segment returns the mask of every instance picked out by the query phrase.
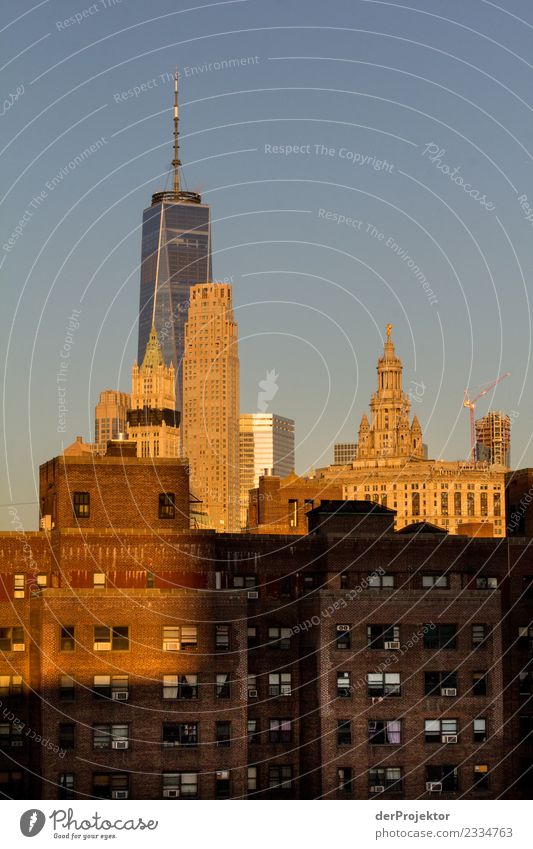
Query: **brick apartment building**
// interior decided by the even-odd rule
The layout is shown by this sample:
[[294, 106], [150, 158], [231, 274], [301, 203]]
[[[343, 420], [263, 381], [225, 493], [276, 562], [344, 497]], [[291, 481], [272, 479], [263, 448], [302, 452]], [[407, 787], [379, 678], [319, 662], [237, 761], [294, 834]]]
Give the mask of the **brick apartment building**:
[[533, 574], [529, 538], [477, 539], [449, 535], [425, 523], [394, 533], [394, 512], [372, 502], [327, 500], [308, 510], [308, 534], [221, 534], [187, 529], [188, 487], [185, 467], [177, 460], [139, 459], [128, 454], [132, 447], [118, 444], [104, 457], [59, 457], [41, 467], [40, 482], [44, 531], [0, 533], [0, 794], [5, 798], [274, 798], [303, 799], [528, 798], [533, 748], [526, 738], [533, 728], [532, 623]]

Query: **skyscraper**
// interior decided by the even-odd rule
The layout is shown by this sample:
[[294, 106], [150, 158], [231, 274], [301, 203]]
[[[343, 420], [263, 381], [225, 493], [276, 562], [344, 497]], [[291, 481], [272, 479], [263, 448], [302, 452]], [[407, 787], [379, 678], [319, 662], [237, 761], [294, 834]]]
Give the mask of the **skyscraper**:
[[237, 325], [233, 314], [231, 285], [210, 282], [192, 287], [187, 322], [185, 328], [185, 350], [183, 364], [183, 397], [182, 434], [183, 456], [189, 460], [191, 492], [202, 501], [211, 527], [218, 531], [235, 531], [239, 529], [239, 369]]
[[182, 412], [182, 363], [184, 344], [184, 329], [189, 302], [189, 293], [191, 286], [211, 279], [210, 208], [202, 202], [199, 193], [181, 190], [179, 148], [178, 75], [176, 71], [174, 90], [174, 132], [173, 187], [171, 191], [160, 191], [152, 196], [152, 204], [143, 213], [138, 344], [138, 363], [142, 362], [152, 327], [157, 331], [165, 365], [174, 364], [176, 383], [176, 408]]
[[510, 466], [510, 431], [511, 425], [509, 416], [501, 411], [489, 411], [486, 415], [475, 421], [476, 449], [476, 460], [485, 461], [492, 465]]
[[152, 329], [141, 366], [135, 361], [132, 370], [131, 408], [128, 413], [128, 437], [137, 442], [137, 456], [169, 458], [180, 456], [179, 414], [175, 408], [175, 374], [173, 364], [167, 367], [164, 363], [162, 352], [155, 328]]
[[130, 404], [130, 396], [126, 393], [114, 390], [106, 390], [100, 393], [99, 401], [95, 408], [95, 451], [100, 454], [105, 454], [108, 440], [118, 439], [120, 433], [125, 433], [127, 428], [127, 415]]
[[295, 424], [293, 420], [271, 413], [245, 413], [240, 415], [239, 453], [240, 475], [241, 528], [246, 526], [249, 490], [258, 486], [260, 475], [271, 475], [284, 477], [294, 472], [294, 442]]

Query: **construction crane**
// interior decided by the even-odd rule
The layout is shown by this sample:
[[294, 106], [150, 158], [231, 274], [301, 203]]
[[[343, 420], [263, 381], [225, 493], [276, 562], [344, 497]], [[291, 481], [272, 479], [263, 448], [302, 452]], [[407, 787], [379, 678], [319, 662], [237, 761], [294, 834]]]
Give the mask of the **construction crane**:
[[486, 394], [504, 379], [510, 375], [510, 372], [505, 372], [489, 383], [483, 386], [475, 397], [471, 398], [470, 396], [469, 389], [466, 389], [464, 394], [463, 407], [468, 408], [470, 413], [470, 427], [471, 449], [471, 461], [475, 463], [475, 446], [476, 442], [475, 435], [475, 407], [478, 400]]

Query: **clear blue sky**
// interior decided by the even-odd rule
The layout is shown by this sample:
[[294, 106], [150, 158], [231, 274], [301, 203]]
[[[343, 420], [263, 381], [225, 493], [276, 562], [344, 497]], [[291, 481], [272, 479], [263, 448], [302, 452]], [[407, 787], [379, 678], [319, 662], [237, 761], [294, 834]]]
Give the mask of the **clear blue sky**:
[[[453, 459], [468, 455], [468, 414], [461, 406], [465, 387], [483, 384], [507, 370], [513, 374], [479, 404], [479, 414], [498, 407], [513, 413], [512, 465], [533, 465], [529, 294], [531, 290], [533, 193], [531, 141], [533, 137], [532, 66], [533, 9], [527, 0], [413, 0], [412, 4], [355, 0], [256, 0], [203, 4], [171, 0], [44, 1], [34, 5], [23, 0], [5, 7], [0, 34], [4, 100], [0, 113], [2, 223], [0, 340], [3, 384], [1, 526], [10, 528], [7, 504], [14, 502], [26, 527], [36, 527], [37, 467], [80, 434], [91, 437], [94, 402], [102, 388], [130, 389], [130, 370], [136, 349], [141, 215], [153, 192], [166, 186], [170, 156], [171, 86], [167, 79], [177, 64], [181, 73], [182, 156], [187, 187], [200, 191], [212, 208], [215, 279], [231, 278], [240, 336], [242, 411], [255, 411], [259, 381], [275, 368], [279, 389], [270, 410], [296, 419], [298, 471], [330, 461], [333, 441], [352, 440], [375, 383], [375, 365], [388, 321], [404, 365], [404, 384], [421, 398], [415, 405], [432, 456]], [[77, 315], [64, 382], [57, 381], [70, 316]], [[65, 388], [65, 431], [58, 430], [58, 386]], [[92, 145], [94, 150], [76, 163], [75, 157]]]

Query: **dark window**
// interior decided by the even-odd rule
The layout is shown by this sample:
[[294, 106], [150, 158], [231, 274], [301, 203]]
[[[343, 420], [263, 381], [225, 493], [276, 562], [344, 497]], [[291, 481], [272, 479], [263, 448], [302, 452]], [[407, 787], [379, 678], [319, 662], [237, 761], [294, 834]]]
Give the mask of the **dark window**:
[[276, 719], [269, 719], [269, 743], [290, 743], [292, 735], [291, 719]]
[[286, 792], [292, 790], [292, 766], [288, 765], [271, 765], [269, 768], [269, 788], [278, 792]]
[[251, 626], [247, 628], [247, 641], [248, 649], [254, 648], [258, 646], [258, 634], [256, 626]]
[[94, 651], [122, 651], [129, 650], [129, 626], [119, 626], [111, 628], [104, 626], [94, 626]]
[[450, 743], [454, 740], [445, 739], [445, 737], [452, 736], [457, 736], [458, 728], [458, 723], [456, 719], [427, 719], [424, 723], [424, 737], [426, 743]]
[[475, 718], [473, 721], [473, 738], [474, 742], [479, 743], [487, 741], [487, 720], [484, 718]]
[[351, 677], [350, 672], [342, 671], [337, 673], [336, 679], [337, 681], [337, 697], [350, 697], [352, 693], [351, 682]]
[[473, 678], [472, 695], [477, 696], [485, 696], [487, 693], [487, 674], [486, 670], [481, 672], [473, 672]]
[[519, 694], [528, 696], [533, 694], [533, 671], [527, 671], [519, 673]]
[[387, 625], [367, 625], [367, 639], [368, 647], [372, 649], [385, 649], [385, 644], [396, 643], [400, 641], [400, 635], [399, 626], [386, 624]]
[[60, 651], [74, 651], [75, 647], [75, 629], [73, 625], [61, 625], [60, 628]]
[[61, 701], [73, 701], [75, 697], [75, 684], [74, 680], [71, 676], [65, 675], [60, 675], [60, 691], [59, 693]]
[[74, 794], [73, 792], [74, 788], [74, 773], [62, 773], [59, 775], [58, 786], [58, 799], [68, 799], [73, 798]]
[[401, 684], [400, 673], [367, 673], [368, 696], [373, 698], [380, 697], [396, 697], [401, 695]]
[[220, 673], [216, 675], [216, 679], [215, 692], [216, 698], [223, 699], [230, 699], [230, 677], [228, 673]]
[[215, 649], [217, 652], [228, 651], [230, 647], [230, 626], [225, 624], [217, 624], [215, 627]]
[[458, 770], [456, 766], [450, 765], [441, 765], [437, 766], [431, 765], [426, 765], [426, 782], [436, 783], [437, 782], [442, 784], [442, 790], [446, 792], [456, 792], [458, 789]]
[[18, 770], [0, 770], [0, 798], [16, 799], [27, 798], [27, 796], [24, 792], [23, 777], [22, 772]]
[[377, 767], [370, 769], [368, 774], [369, 784], [369, 791], [374, 794], [388, 790], [394, 792], [401, 792], [403, 788], [403, 771], [402, 767], [391, 767], [385, 768]]
[[449, 584], [449, 580], [448, 575], [440, 574], [428, 574], [422, 576], [422, 588], [431, 588], [444, 589], [448, 588]]
[[437, 625], [431, 624], [424, 625], [424, 648], [429, 649], [455, 649], [457, 637], [457, 624], [441, 624]]
[[352, 742], [351, 725], [351, 721], [348, 719], [341, 719], [337, 721], [337, 746], [351, 746]]
[[522, 742], [526, 741], [526, 740], [530, 741], [533, 734], [533, 716], [529, 715], [520, 715], [519, 718], [519, 737]]
[[353, 792], [352, 781], [352, 767], [337, 767], [337, 788], [339, 793], [345, 794], [349, 794]]
[[98, 724], [93, 727], [93, 748], [96, 750], [108, 750], [117, 748], [124, 749], [128, 748], [128, 724]]
[[348, 624], [337, 624], [335, 632], [336, 646], [335, 646], [337, 650], [350, 650], [351, 646], [351, 626]]
[[175, 497], [174, 493], [159, 493], [159, 519], [175, 519]]
[[65, 750], [73, 750], [75, 745], [75, 723], [63, 723], [59, 725], [59, 737], [58, 741], [60, 749]]
[[488, 625], [481, 623], [477, 623], [472, 625], [472, 646], [477, 647], [482, 646], [486, 639], [488, 634]]
[[256, 719], [249, 719], [247, 723], [247, 727], [248, 741], [250, 744], [259, 743], [260, 741], [259, 721]]
[[231, 792], [231, 787], [230, 774], [229, 770], [220, 770], [216, 772], [215, 787], [215, 797], [218, 799], [226, 799], [230, 798]]
[[218, 747], [229, 747], [231, 738], [230, 733], [230, 725], [231, 725], [229, 721], [217, 721], [216, 726], [216, 742]]
[[473, 778], [474, 780], [474, 789], [478, 791], [483, 790], [489, 790], [489, 768], [487, 764], [479, 764], [474, 766]]
[[291, 629], [283, 627], [274, 626], [268, 628], [268, 633], [269, 647], [275, 649], [281, 649], [286, 650], [290, 649]]
[[163, 723], [163, 747], [195, 747], [198, 743], [198, 723]]
[[88, 518], [90, 515], [90, 494], [87, 492], [73, 492], [73, 506], [74, 516], [77, 518]]
[[[429, 671], [424, 673], [424, 690], [426, 696], [452, 696], [457, 695], [457, 676], [456, 672]], [[455, 690], [455, 693], [447, 692]]]
[[22, 651], [25, 649], [24, 640], [24, 629], [21, 627], [0, 627], [0, 651]]
[[498, 585], [498, 581], [497, 577], [479, 576], [481, 577], [477, 577], [475, 583], [476, 589], [497, 589]]
[[128, 798], [129, 790], [129, 778], [127, 774], [119, 773], [94, 773], [93, 779], [92, 795], [98, 798], [107, 799], [117, 798], [120, 799]]
[[10, 748], [22, 748], [24, 742], [22, 734], [25, 724], [15, 720], [16, 721], [0, 722], [0, 748], [4, 750]]
[[368, 740], [371, 745], [399, 745], [401, 742], [401, 721], [397, 720], [368, 720]]

